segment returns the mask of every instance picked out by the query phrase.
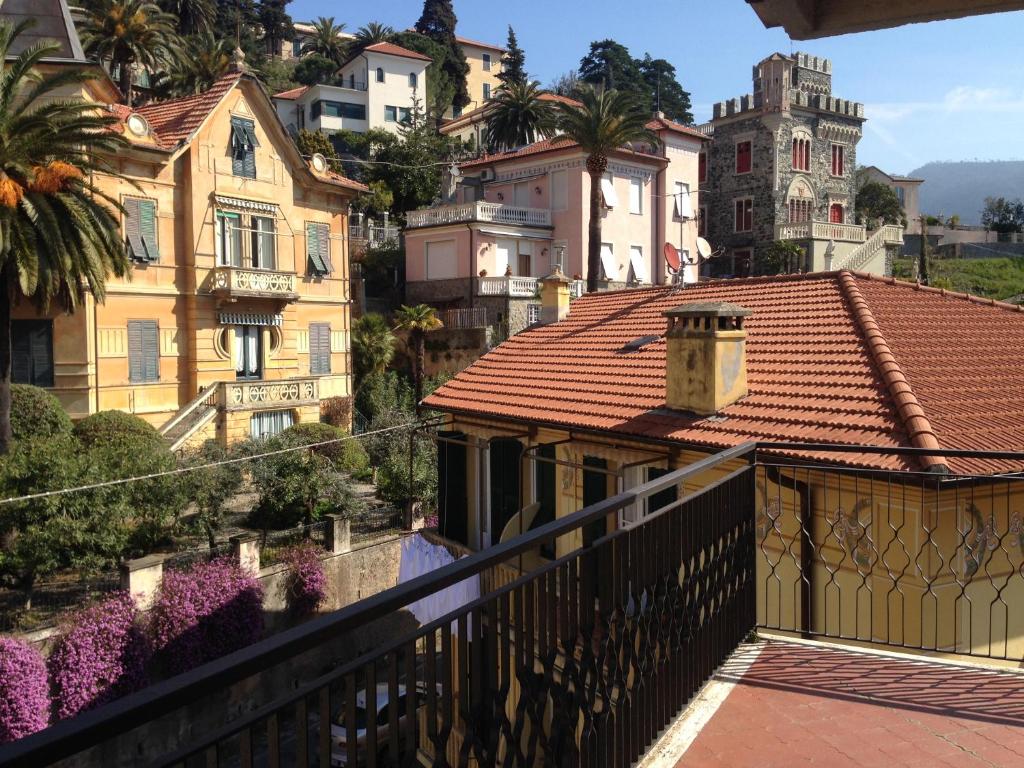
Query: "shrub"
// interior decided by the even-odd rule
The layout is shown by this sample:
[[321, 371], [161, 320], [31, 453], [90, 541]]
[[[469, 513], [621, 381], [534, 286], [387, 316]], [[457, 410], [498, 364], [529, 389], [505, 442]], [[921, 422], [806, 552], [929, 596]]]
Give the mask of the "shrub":
[[73, 614], [63, 623], [62, 632], [47, 662], [54, 694], [54, 716], [59, 720], [68, 718], [140, 689], [147, 684], [146, 668], [149, 656], [149, 645], [137, 622], [137, 613], [131, 597], [127, 592], [121, 592]]
[[72, 429], [72, 421], [57, 398], [51, 393], [39, 387], [21, 384], [11, 384], [11, 426], [14, 439], [46, 438], [61, 434], [69, 434]]
[[152, 613], [153, 646], [163, 670], [169, 674], [178, 674], [250, 644], [260, 639], [264, 626], [262, 605], [263, 587], [259, 580], [246, 574], [228, 558], [219, 558], [210, 562], [197, 564], [185, 572], [165, 572], [159, 595]]
[[[103, 411], [85, 418], [74, 426], [74, 435], [94, 455], [104, 477], [110, 480], [165, 472], [175, 468], [176, 460], [165, 440], [154, 427], [138, 417], [119, 411]], [[178, 476], [165, 476], [115, 487], [133, 518], [133, 533], [126, 556], [136, 557], [146, 554], [166, 539], [185, 502], [184, 486]]]
[[307, 616], [317, 611], [326, 600], [327, 586], [323, 565], [320, 557], [321, 549], [310, 541], [290, 548], [282, 556], [290, 571], [286, 584], [286, 597], [290, 608], [297, 616]]
[[346, 432], [351, 431], [353, 412], [353, 401], [351, 397], [338, 397], [327, 398], [321, 401], [321, 419], [326, 423], [342, 429]]
[[[194, 502], [196, 513], [192, 524], [204, 534], [211, 549], [216, 546], [216, 534], [221, 528], [227, 503], [235, 496], [243, 482], [243, 472], [241, 463], [219, 463], [228, 459], [246, 454], [227, 450], [214, 440], [208, 440], [199, 448], [185, 454], [180, 461], [181, 467], [201, 467], [184, 474], [179, 478], [187, 497]], [[249, 450], [246, 444], [241, 450]]]
[[367, 453], [359, 439], [351, 439], [341, 443], [342, 455], [340, 461], [341, 468], [357, 479], [362, 479], [367, 476], [370, 468], [370, 461]]
[[29, 645], [8, 637], [0, 637], [0, 744], [8, 743], [45, 728], [48, 723], [49, 703], [46, 667], [41, 655]]
[[[314, 422], [306, 422], [293, 425], [280, 433], [278, 440], [282, 446], [309, 445], [331, 441], [337, 441], [344, 437], [346, 433], [341, 429], [326, 423]], [[335, 466], [339, 466], [344, 452], [343, 442], [334, 442], [327, 445], [319, 446], [313, 449], [316, 453], [330, 460]]]

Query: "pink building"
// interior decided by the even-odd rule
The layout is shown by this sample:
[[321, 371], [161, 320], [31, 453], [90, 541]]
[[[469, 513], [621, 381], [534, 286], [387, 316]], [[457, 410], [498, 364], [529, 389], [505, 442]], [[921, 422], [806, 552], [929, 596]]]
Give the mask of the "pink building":
[[[573, 281], [573, 295], [579, 295], [584, 289], [588, 235], [590, 178], [585, 169], [586, 153], [574, 143], [546, 139], [516, 150], [492, 155], [461, 165], [462, 174], [450, 203], [408, 213], [406, 233], [406, 298], [409, 303], [428, 303], [442, 308], [485, 307], [487, 324], [508, 323], [510, 332], [516, 332], [535, 321], [540, 307], [536, 279], [550, 273], [557, 263]], [[601, 279], [607, 288], [666, 283], [671, 279], [664, 262], [664, 244], [670, 243], [685, 254], [695, 255], [699, 206], [697, 185], [700, 153], [706, 137], [691, 129], [659, 117], [649, 123], [663, 143], [651, 151], [620, 150], [612, 154], [602, 186], [603, 200]]]

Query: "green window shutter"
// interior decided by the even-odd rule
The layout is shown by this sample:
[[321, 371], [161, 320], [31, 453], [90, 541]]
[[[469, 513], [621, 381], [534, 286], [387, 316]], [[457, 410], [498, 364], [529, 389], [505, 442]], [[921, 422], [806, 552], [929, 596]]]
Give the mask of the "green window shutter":
[[147, 260], [156, 261], [159, 257], [157, 234], [156, 213], [155, 200], [137, 200], [139, 229]]
[[128, 339], [129, 381], [134, 382], [154, 382], [159, 380], [159, 334], [157, 321], [149, 320], [134, 320], [128, 322]]
[[259, 144], [256, 138], [253, 121], [241, 118], [231, 117], [231, 130], [232, 171], [234, 175], [251, 178], [255, 178], [256, 174], [255, 167], [255, 149]]
[[326, 323], [312, 323], [310, 327], [310, 373], [320, 375], [331, 373], [330, 325]]
[[306, 228], [306, 247], [310, 273], [316, 275], [326, 275], [329, 271], [327, 264], [324, 259], [324, 254], [321, 250], [322, 244], [322, 240], [318, 229], [321, 225], [314, 223], [307, 223]]
[[124, 201], [126, 238], [129, 250], [129, 256], [136, 260], [146, 260], [146, 252], [142, 237], [141, 225], [140, 200], [136, 199], [127, 199]]
[[325, 224], [317, 224], [318, 229], [319, 251], [327, 273], [329, 273], [333, 271], [330, 255], [329, 225]]

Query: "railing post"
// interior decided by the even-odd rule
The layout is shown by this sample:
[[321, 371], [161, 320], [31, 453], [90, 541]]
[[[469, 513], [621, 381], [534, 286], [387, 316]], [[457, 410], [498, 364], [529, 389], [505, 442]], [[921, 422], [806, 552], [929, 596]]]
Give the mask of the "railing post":
[[138, 611], [149, 611], [153, 606], [162, 583], [163, 565], [163, 558], [154, 554], [120, 563], [120, 571], [121, 589], [129, 593]]
[[252, 576], [258, 576], [260, 571], [260, 556], [258, 535], [251, 533], [237, 535], [230, 538], [233, 557], [243, 572]]
[[326, 514], [327, 526], [325, 532], [325, 549], [330, 554], [343, 554], [351, 551], [351, 523], [347, 517], [337, 514]]

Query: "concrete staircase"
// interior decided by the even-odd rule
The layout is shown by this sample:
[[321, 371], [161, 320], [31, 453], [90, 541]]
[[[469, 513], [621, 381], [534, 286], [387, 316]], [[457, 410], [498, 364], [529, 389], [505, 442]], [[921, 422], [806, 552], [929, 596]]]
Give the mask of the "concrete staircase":
[[217, 411], [217, 392], [220, 386], [220, 382], [215, 382], [200, 392], [196, 398], [177, 412], [174, 416], [159, 429], [160, 433], [168, 443], [172, 451], [179, 450], [192, 435], [215, 418]]
[[831, 267], [832, 270], [845, 270], [856, 271], [861, 269], [868, 264], [882, 251], [890, 245], [902, 243], [903, 228], [895, 225], [884, 225], [875, 231], [861, 244], [849, 252], [841, 259], [834, 262]]

